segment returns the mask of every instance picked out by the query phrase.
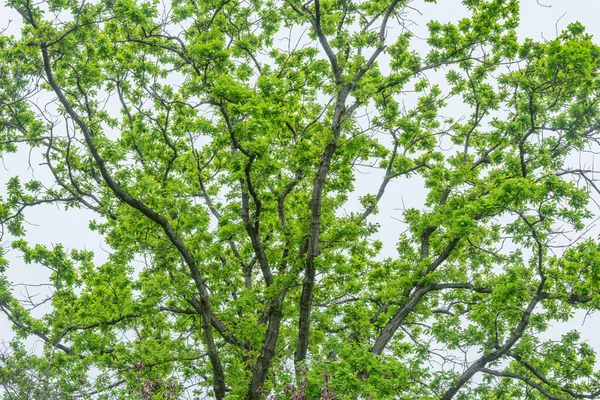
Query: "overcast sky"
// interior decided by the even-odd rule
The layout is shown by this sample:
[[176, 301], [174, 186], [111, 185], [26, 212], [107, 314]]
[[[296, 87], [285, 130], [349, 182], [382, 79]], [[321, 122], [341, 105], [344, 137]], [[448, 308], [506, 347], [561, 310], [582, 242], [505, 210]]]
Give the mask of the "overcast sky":
[[[600, 0], [521, 0], [522, 20], [518, 35], [522, 38], [529, 37], [538, 40], [551, 39], [571, 22], [579, 21], [600, 41], [600, 25], [597, 20], [600, 15]], [[84, 248], [96, 250], [102, 260], [101, 239], [87, 229], [88, 220], [93, 217], [89, 212], [74, 209], [64, 212], [53, 206], [45, 206], [29, 210], [26, 214], [28, 225], [28, 239], [33, 243], [55, 244], [62, 243], [69, 248]], [[373, 218], [384, 227], [381, 234], [388, 250], [392, 249], [397, 237], [404, 227], [394, 219], [402, 217], [399, 208], [404, 204], [408, 207], [421, 205], [425, 193], [416, 182], [409, 183], [405, 180], [399, 180], [392, 185], [380, 204], [380, 213]], [[431, 19], [446, 21], [459, 19], [463, 10], [459, 1], [438, 0], [438, 4], [423, 4], [420, 0], [413, 5], [424, 14], [414, 20], [419, 24], [412, 29], [424, 38], [426, 31], [425, 22]], [[26, 152], [16, 155], [1, 156], [4, 167], [0, 164], [0, 195], [4, 189], [4, 183], [10, 177], [14, 175], [30, 178], [33, 172], [27, 169]], [[26, 282], [30, 283], [42, 281], [48, 274], [39, 266], [25, 266], [20, 259], [12, 258], [9, 275], [13, 282]], [[555, 334], [568, 329], [581, 328], [589, 341], [596, 349], [600, 351], [600, 335], [595, 334], [600, 328], [600, 317], [595, 320], [593, 315], [582, 329], [582, 318], [575, 319], [570, 326], [557, 327]], [[17, 35], [20, 25], [20, 15], [0, 4], [0, 28], [5, 27], [12, 21], [7, 32]], [[375, 192], [380, 180], [367, 176], [360, 179], [357, 189], [360, 193]], [[0, 315], [0, 340], [6, 340], [12, 335], [3, 315]], [[48, 176], [43, 167], [36, 166], [35, 175], [38, 179]]]

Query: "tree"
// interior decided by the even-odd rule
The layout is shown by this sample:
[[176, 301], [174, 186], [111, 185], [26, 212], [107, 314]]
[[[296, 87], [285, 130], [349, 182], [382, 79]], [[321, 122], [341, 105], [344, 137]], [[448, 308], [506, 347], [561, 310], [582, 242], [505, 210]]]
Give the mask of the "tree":
[[[406, 398], [423, 399], [594, 398], [600, 396], [600, 375], [594, 371], [595, 352], [574, 330], [552, 341], [543, 335], [554, 323], [571, 320], [577, 310], [595, 310], [600, 300], [600, 243], [586, 232], [594, 213], [593, 193], [599, 192], [593, 169], [571, 162], [599, 145], [600, 50], [581, 24], [571, 24], [554, 39], [543, 42], [517, 38], [518, 0], [463, 0], [468, 16], [455, 23], [429, 22], [425, 51], [418, 51], [409, 23], [416, 10], [407, 0], [249, 0], [174, 0], [162, 3], [125, 0], [90, 2], [10, 0], [7, 5], [21, 15], [24, 25], [20, 37], [0, 36], [0, 152], [38, 151], [53, 181], [10, 179], [0, 203], [2, 231], [13, 250], [3, 249], [0, 267], [5, 272], [14, 253], [51, 271], [50, 310], [42, 317], [35, 317], [4, 274], [0, 281], [0, 306], [17, 335], [10, 353], [0, 358], [5, 398], [20, 398], [37, 379], [48, 384], [47, 398], [175, 398], [193, 395], [219, 399], [302, 398]], [[107, 261], [97, 264], [91, 251], [32, 243], [26, 238], [25, 215], [30, 208], [48, 204], [92, 210], [89, 228], [102, 236], [111, 249]], [[422, 181], [425, 202], [403, 210], [402, 221], [384, 220], [407, 226], [394, 251], [383, 255], [381, 237], [387, 230], [373, 219], [387, 188]], [[358, 173], [368, 168], [380, 181], [374, 193], [361, 194]], [[27, 354], [22, 342], [32, 336], [44, 343], [43, 354]], [[359, 196], [360, 207], [346, 213], [344, 206]], [[462, 112], [449, 118], [446, 112], [457, 104]]]

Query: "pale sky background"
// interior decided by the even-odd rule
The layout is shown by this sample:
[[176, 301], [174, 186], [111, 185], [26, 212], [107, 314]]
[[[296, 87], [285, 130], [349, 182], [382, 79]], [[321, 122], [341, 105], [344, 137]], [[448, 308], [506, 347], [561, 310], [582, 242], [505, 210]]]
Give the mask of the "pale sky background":
[[[522, 18], [521, 25], [518, 31], [520, 38], [530, 37], [537, 40], [552, 39], [571, 22], [580, 21], [600, 44], [600, 0], [521, 0]], [[28, 238], [31, 243], [54, 244], [61, 243], [68, 248], [88, 249], [96, 251], [98, 261], [102, 260], [105, 254], [101, 248], [102, 239], [87, 229], [88, 221], [95, 216], [89, 211], [72, 209], [67, 212], [62, 211], [55, 206], [39, 206], [26, 212]], [[401, 179], [390, 185], [379, 206], [380, 213], [372, 218], [381, 224], [380, 239], [384, 241], [386, 252], [391, 256], [398, 235], [406, 228], [396, 220], [401, 218], [401, 207], [422, 206], [425, 193], [418, 181]], [[418, 36], [426, 37], [425, 22], [434, 19], [444, 21], [456, 21], [462, 17], [463, 10], [459, 0], [438, 0], [438, 4], [425, 4], [421, 1], [415, 1], [413, 6], [422, 12], [422, 16], [413, 18], [417, 24], [411, 28]], [[583, 315], [579, 315], [569, 323], [554, 327], [549, 334], [553, 337], [572, 329], [581, 329], [583, 336], [600, 354], [600, 315], [589, 316], [582, 327]], [[33, 171], [27, 169], [27, 152], [22, 152], [16, 155], [0, 156], [0, 195], [4, 190], [4, 183], [12, 176], [17, 175], [30, 179]], [[8, 274], [12, 282], [40, 283], [49, 275], [41, 266], [27, 266], [18, 258], [11, 257], [11, 263]], [[0, 9], [0, 29], [7, 26], [8, 22], [12, 20], [7, 32], [16, 34], [20, 26], [20, 16], [1, 4]], [[376, 174], [360, 176], [356, 187], [360, 194], [377, 192], [380, 180]], [[13, 335], [3, 313], [0, 317], [0, 341], [8, 339]], [[34, 166], [36, 178], [49, 177], [44, 167]], [[446, 109], [443, 115], [448, 115], [452, 111], [462, 111]]]

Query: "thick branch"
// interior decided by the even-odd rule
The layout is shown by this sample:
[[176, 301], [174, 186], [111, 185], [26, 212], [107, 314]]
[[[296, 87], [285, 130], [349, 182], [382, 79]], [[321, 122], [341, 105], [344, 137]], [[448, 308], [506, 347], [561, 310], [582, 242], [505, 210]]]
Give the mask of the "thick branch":
[[[377, 355], [381, 354], [389, 342], [404, 320], [412, 311], [424, 295], [433, 290], [441, 290], [436, 288], [441, 285], [432, 285], [425, 287], [417, 287], [405, 304], [396, 313], [388, 322], [375, 342], [372, 349], [373, 354]], [[461, 239], [456, 238], [448, 244], [444, 250], [430, 265], [426, 270], [425, 275], [437, 269], [448, 257]]]
[[134, 198], [127, 192], [113, 179], [92, 138], [93, 134], [88, 126], [81, 118], [64, 95], [63, 91], [56, 81], [51, 66], [50, 56], [46, 48], [41, 49], [45, 73], [49, 83], [62, 105], [81, 130], [84, 136], [86, 144], [106, 184], [119, 200], [142, 213], [146, 217], [160, 226], [170, 241], [180, 253], [184, 259], [191, 273], [193, 279], [199, 292], [202, 303], [202, 315], [205, 339], [214, 374], [214, 388], [217, 399], [222, 399], [225, 395], [225, 385], [223, 371], [213, 338], [211, 324], [210, 297], [195, 260], [182, 240], [173, 229], [166, 218], [148, 207], [142, 202]]
[[488, 363], [497, 360], [506, 354], [516, 343], [523, 335], [530, 321], [531, 316], [536, 306], [544, 298], [542, 291], [546, 279], [542, 279], [538, 287], [537, 293], [530, 302], [521, 319], [510, 338], [501, 346], [497, 346], [493, 348], [488, 348], [489, 353], [485, 354], [472, 364], [459, 378], [455, 385], [448, 389], [441, 400], [451, 400], [465, 384], [478, 372], [482, 371]]

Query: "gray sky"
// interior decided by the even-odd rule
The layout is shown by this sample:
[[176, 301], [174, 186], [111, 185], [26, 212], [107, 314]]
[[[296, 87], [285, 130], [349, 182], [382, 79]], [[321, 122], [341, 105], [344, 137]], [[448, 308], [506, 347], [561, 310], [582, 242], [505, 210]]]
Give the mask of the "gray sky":
[[[537, 40], [552, 39], [571, 22], [579, 21], [600, 41], [600, 25], [597, 20], [600, 15], [600, 0], [521, 0], [522, 20], [519, 30], [519, 38], [530, 37]], [[28, 231], [27, 238], [33, 243], [53, 244], [62, 243], [68, 248], [86, 248], [97, 252], [99, 260], [103, 259], [105, 253], [100, 248], [102, 241], [99, 237], [87, 229], [88, 220], [94, 217], [90, 212], [74, 209], [65, 212], [54, 206], [41, 206], [27, 211]], [[425, 193], [418, 182], [401, 179], [391, 184], [379, 205], [380, 213], [372, 218], [383, 227], [380, 234], [390, 256], [398, 236], [406, 227], [395, 220], [401, 218], [401, 207], [421, 206]], [[415, 20], [419, 25], [412, 27], [417, 36], [426, 37], [425, 22], [431, 19], [446, 21], [460, 19], [463, 10], [459, 0], [438, 0], [438, 4], [424, 4], [420, 1], [413, 4], [424, 14]], [[27, 169], [27, 152], [21, 152], [15, 155], [1, 156], [4, 167], [0, 166], [0, 194], [4, 189], [4, 184], [8, 178], [14, 175], [30, 178], [33, 172]], [[48, 274], [41, 266], [27, 266], [18, 258], [13, 257], [8, 275], [13, 282], [39, 283], [44, 281]], [[556, 326], [551, 335], [556, 335], [570, 329], [578, 328], [595, 348], [600, 352], [600, 335], [595, 334], [600, 328], [600, 318], [591, 315], [582, 328], [581, 324], [583, 319], [581, 315], [566, 325]], [[9, 20], [13, 20], [7, 32], [16, 34], [20, 26], [20, 15], [0, 4], [0, 28], [7, 26]], [[380, 181], [375, 174], [360, 176], [357, 185], [357, 193], [362, 194], [376, 192]], [[7, 340], [12, 336], [10, 329], [3, 315], [0, 315], [0, 340]], [[37, 167], [34, 155], [34, 163], [36, 178], [44, 180], [50, 177], [43, 167]], [[349, 212], [357, 203], [352, 200], [347, 207]]]

